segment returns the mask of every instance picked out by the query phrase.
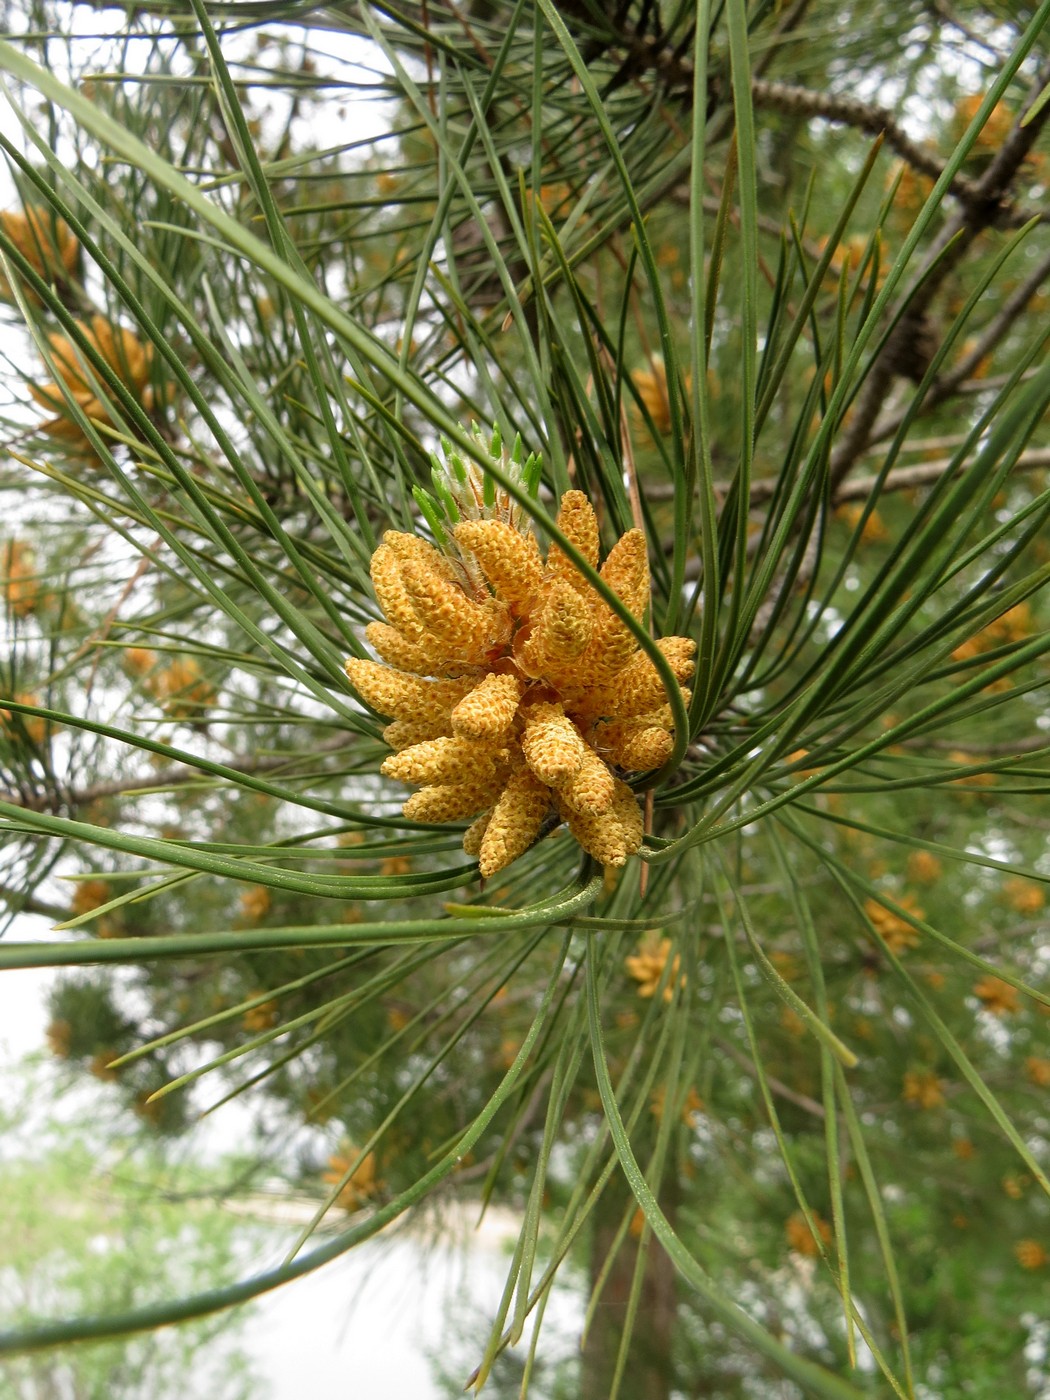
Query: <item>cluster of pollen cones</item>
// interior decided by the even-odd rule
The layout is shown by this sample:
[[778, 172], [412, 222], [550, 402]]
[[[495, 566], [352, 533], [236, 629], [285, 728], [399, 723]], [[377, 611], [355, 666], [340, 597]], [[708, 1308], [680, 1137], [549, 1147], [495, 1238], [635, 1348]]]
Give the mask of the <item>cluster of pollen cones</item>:
[[[369, 624], [365, 636], [386, 665], [355, 658], [345, 664], [352, 686], [375, 711], [392, 719], [383, 736], [396, 752], [382, 764], [383, 774], [418, 787], [402, 807], [405, 817], [430, 824], [476, 818], [464, 836], [464, 850], [477, 857], [483, 877], [499, 871], [529, 849], [553, 814], [565, 821], [580, 846], [603, 865], [621, 866], [642, 844], [643, 826], [638, 800], [619, 774], [648, 772], [662, 765], [673, 748], [673, 724], [664, 683], [629, 629], [592, 588], [556, 544], [544, 559], [534, 535], [499, 519], [472, 519], [454, 526], [455, 560], [416, 536], [388, 531], [370, 563], [375, 592], [387, 621]], [[599, 572], [602, 579], [640, 620], [649, 602], [649, 570], [644, 535], [631, 529], [613, 547]], [[557, 526], [594, 568], [599, 562], [599, 534], [595, 513], [583, 493], [571, 490], [562, 497]], [[679, 683], [693, 674], [694, 641], [672, 635], [657, 643]]]
[[[74, 343], [59, 332], [47, 335], [51, 353], [62, 384], [55, 382], [42, 385], [29, 384], [30, 393], [37, 402], [59, 416], [42, 425], [45, 432], [55, 438], [86, 442], [83, 429], [70, 410], [67, 395], [76, 403], [87, 418], [112, 426], [110, 415], [98, 397], [88, 368]], [[148, 411], [153, 407], [153, 393], [149, 384], [152, 359], [151, 348], [141, 344], [132, 331], [116, 325], [99, 314], [79, 324], [80, 330], [94, 349]]]

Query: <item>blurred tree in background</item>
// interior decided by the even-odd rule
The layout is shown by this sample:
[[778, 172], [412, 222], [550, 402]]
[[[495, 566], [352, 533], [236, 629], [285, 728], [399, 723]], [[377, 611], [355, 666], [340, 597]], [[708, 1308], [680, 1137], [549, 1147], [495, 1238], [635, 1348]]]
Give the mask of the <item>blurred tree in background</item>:
[[[233, 1183], [252, 1177], [252, 1163], [233, 1159], [203, 1167], [167, 1152], [134, 1118], [121, 1111], [101, 1113], [75, 1092], [54, 1098], [54, 1085], [39, 1063], [21, 1063], [20, 1094], [0, 1110], [4, 1142], [0, 1181], [9, 1227], [0, 1239], [0, 1298], [6, 1325], [31, 1323], [47, 1312], [106, 1314], [233, 1280], [245, 1259], [267, 1242], [264, 1227], [229, 1213], [223, 1206]], [[76, 1347], [52, 1348], [4, 1360], [4, 1395], [20, 1400], [72, 1395], [78, 1400], [172, 1400], [186, 1394], [187, 1377], [198, 1377], [202, 1392], [218, 1400], [243, 1400], [265, 1392], [236, 1333], [247, 1318], [243, 1310], [199, 1318], [180, 1328], [160, 1329]]]
[[[236, 1094], [280, 1113], [298, 1179], [338, 1228], [265, 1275], [111, 1316], [25, 1324], [2, 1341], [11, 1350], [211, 1312], [320, 1265], [428, 1200], [503, 1200], [521, 1211], [521, 1238], [474, 1355], [493, 1392], [662, 1400], [673, 1395], [1043, 1394], [1047, 1385], [1048, 944], [1047, 491], [1047, 5], [924, 5], [561, 3], [294, 6], [192, 2], [117, 9], [49, 3], [9, 10], [0, 59], [13, 114], [1, 140], [14, 183], [0, 227], [5, 330], [0, 777], [6, 904], [62, 923], [53, 942], [0, 945], [0, 966], [64, 966], [52, 1000], [51, 1049], [102, 1079], [162, 1135]], [[645, 841], [623, 868], [601, 867], [560, 825], [487, 883], [461, 845], [466, 824], [404, 817], [404, 786], [382, 776], [385, 722], [346, 681], [378, 611], [368, 565], [387, 528], [434, 539], [433, 453], [469, 462], [531, 518], [545, 547], [566, 490], [590, 498], [606, 549], [634, 526], [647, 537], [653, 599], [635, 640], [688, 635], [699, 649], [684, 711], [662, 660], [674, 750], [647, 772], [616, 766], [637, 794]], [[545, 1367], [541, 1316], [563, 1259], [590, 1297], [580, 1359]], [[510, 447], [543, 457], [538, 496], [520, 485]]]

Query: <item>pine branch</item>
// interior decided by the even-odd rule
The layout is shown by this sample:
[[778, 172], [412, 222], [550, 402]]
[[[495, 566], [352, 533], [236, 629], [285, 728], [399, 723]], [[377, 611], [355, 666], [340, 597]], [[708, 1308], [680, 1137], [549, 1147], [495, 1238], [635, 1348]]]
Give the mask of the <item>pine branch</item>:
[[[894, 470], [888, 473], [880, 489], [880, 495], [929, 485], [937, 481], [957, 464], [953, 458], [944, 458]], [[879, 477], [872, 475], [847, 480], [841, 483], [833, 499], [835, 505], [854, 500], [868, 500], [875, 489]], [[1029, 471], [1050, 467], [1050, 449], [1034, 449], [1021, 453], [1014, 466], [1014, 471]], [[769, 487], [772, 482], [755, 482], [756, 486]]]
[[[101, 800], [140, 792], [165, 790], [202, 780], [202, 772], [190, 766], [179, 765], [135, 777], [94, 784], [84, 788], [58, 789], [46, 795], [22, 796], [0, 790], [0, 800], [29, 811], [52, 812], [62, 809], [75, 811]], [[243, 756], [238, 770], [247, 776], [281, 771], [303, 758], [315, 759], [320, 753], [329, 754], [337, 752], [347, 744], [349, 736], [340, 733], [319, 744], [307, 755], [290, 755]]]
[[36, 915], [60, 922], [70, 918], [70, 910], [41, 899], [34, 895], [0, 884], [0, 898], [14, 913]]
[[832, 456], [828, 479], [834, 494], [868, 444], [889, 390], [905, 365], [913, 366], [916, 344], [928, 333], [925, 314], [950, 272], [958, 265], [981, 233], [999, 224], [1009, 187], [1050, 116], [1049, 103], [1026, 125], [1021, 124], [1036, 98], [1050, 80], [1050, 62], [1044, 62], [1030, 86], [1030, 98], [972, 194], [946, 224], [898, 302], [899, 320], [868, 374], [851, 416]]
[[[826, 1116], [824, 1107], [814, 1099], [791, 1088], [766, 1070], [764, 1075], [766, 1083], [773, 1094], [794, 1104], [814, 1117], [823, 1121]], [[732, 1043], [716, 1036], [713, 1043], [731, 1058], [751, 1077], [757, 1080], [758, 1072], [752, 1061], [735, 1047]]]
[[[923, 415], [947, 401], [968, 382], [980, 364], [1013, 329], [1019, 317], [1050, 276], [1050, 254], [1048, 254], [1004, 303], [976, 340], [973, 346], [948, 375], [941, 376], [930, 386], [921, 409]], [[869, 446], [893, 437], [911, 409], [905, 408], [875, 424], [869, 440]]]
[[[952, 468], [954, 460], [950, 456], [892, 470], [882, 481], [880, 495], [932, 484]], [[866, 500], [872, 493], [879, 478], [873, 474], [842, 482], [831, 501], [832, 506], [854, 500]], [[1031, 449], [1020, 454], [1015, 464], [1014, 471], [1036, 470], [1050, 467], [1050, 449]], [[751, 483], [750, 502], [752, 507], [763, 504], [772, 498], [781, 483], [775, 478], [759, 478]], [[651, 483], [646, 486], [645, 495], [648, 500], [668, 500], [673, 498], [673, 487], [663, 483]], [[716, 493], [720, 490], [723, 495], [731, 488], [724, 485], [716, 485]], [[982, 388], [986, 388], [989, 381], [976, 381]]]
[[[854, 98], [783, 83], [753, 80], [752, 97], [756, 106], [771, 108], [785, 113], [819, 118], [831, 123], [845, 125], [883, 139], [885, 144], [913, 168], [935, 180], [943, 173], [944, 163], [926, 146], [912, 140], [889, 109]], [[980, 184], [961, 175], [955, 177], [950, 186], [951, 192], [965, 202], [980, 198]]]

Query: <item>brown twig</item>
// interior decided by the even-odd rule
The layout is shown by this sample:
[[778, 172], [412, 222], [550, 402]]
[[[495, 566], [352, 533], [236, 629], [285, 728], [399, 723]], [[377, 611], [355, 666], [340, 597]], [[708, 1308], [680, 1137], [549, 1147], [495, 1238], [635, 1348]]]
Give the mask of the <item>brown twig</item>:
[[68, 919], [70, 915], [69, 909], [58, 906], [35, 896], [12, 888], [6, 885], [0, 885], [0, 900], [17, 913], [37, 915], [58, 922]]
[[[946, 374], [937, 379], [929, 388], [921, 409], [924, 414], [941, 405], [968, 382], [979, 365], [1014, 327], [1019, 317], [1050, 276], [1050, 255], [1049, 253], [1007, 299], [977, 339], [971, 350]], [[873, 426], [868, 445], [885, 440], [896, 433], [911, 408], [898, 410]]]
[[[944, 457], [892, 470], [886, 476], [880, 489], [880, 495], [927, 485], [937, 480], [951, 468], [954, 458]], [[865, 475], [842, 483], [832, 500], [833, 505], [868, 497], [874, 489], [878, 478], [874, 475]], [[1050, 467], [1050, 449], [1040, 448], [1020, 453], [1014, 467], [1015, 471], [1035, 470]], [[779, 484], [777, 478], [758, 478], [751, 482], [750, 501], [752, 506], [761, 505], [772, 497]], [[650, 500], [670, 499], [674, 488], [665, 483], [654, 483], [646, 486], [646, 495]], [[715, 492], [722, 495], [729, 489], [726, 483], [715, 483]]]
[[[928, 485], [937, 480], [952, 468], [954, 458], [944, 458], [894, 470], [888, 473], [881, 489], [880, 494]], [[874, 489], [878, 478], [874, 476], [865, 476], [843, 482], [834, 498], [835, 504], [858, 499], [867, 499]], [[1050, 466], [1050, 449], [1034, 449], [1020, 454], [1013, 470], [1034, 470]]]
[[[48, 811], [60, 807], [75, 810], [107, 798], [180, 786], [212, 776], [188, 765], [180, 765], [130, 778], [99, 783], [80, 789], [60, 789], [51, 794], [28, 798], [0, 791], [0, 800], [30, 811]], [[337, 751], [349, 742], [351, 736], [341, 733], [318, 745], [309, 755], [293, 755], [241, 756], [238, 772], [247, 776], [276, 771], [304, 758], [312, 760], [322, 753], [329, 754]]]
[[[893, 492], [930, 485], [948, 472], [956, 464], [953, 458], [942, 458], [891, 471], [884, 479], [879, 492], [880, 496]], [[878, 478], [872, 474], [841, 482], [832, 499], [833, 506], [856, 500], [867, 500], [875, 488]], [[1014, 471], [1050, 468], [1050, 449], [1034, 449], [1020, 454], [1014, 466]], [[751, 483], [751, 505], [761, 504], [771, 498], [778, 484], [774, 478], [760, 478]], [[816, 560], [815, 546], [818, 536], [814, 535], [798, 575], [799, 580], [807, 578], [806, 568], [815, 566]], [[700, 559], [694, 558], [687, 563], [685, 574], [687, 580], [698, 578], [700, 567]], [[776, 598], [775, 587], [770, 596]]]
[[[889, 110], [853, 97], [819, 91], [785, 83], [753, 80], [752, 97], [756, 106], [767, 107], [786, 113], [821, 119], [833, 124], [846, 125], [875, 137], [882, 137], [886, 145], [916, 170], [937, 180], [944, 171], [944, 163], [932, 149], [912, 140]], [[952, 193], [964, 200], [977, 199], [980, 192], [978, 183], [957, 175], [950, 186]]]
[[[765, 1081], [772, 1093], [791, 1102], [822, 1121], [825, 1117], [825, 1111], [822, 1105], [810, 1097], [792, 1089], [767, 1071], [764, 1075]], [[728, 1041], [715, 1037], [714, 1044], [736, 1062], [744, 1071], [757, 1080], [758, 1072], [752, 1061]]]
[[980, 179], [942, 230], [900, 298], [889, 320], [899, 319], [870, 370], [830, 464], [829, 479], [834, 494], [866, 448], [888, 392], [899, 371], [899, 367], [923, 329], [926, 313], [941, 285], [981, 233], [999, 223], [1010, 185], [1050, 116], [1049, 103], [1026, 125], [1022, 125], [1025, 115], [1050, 78], [1050, 61], [1044, 63], [1031, 84], [1030, 99]]

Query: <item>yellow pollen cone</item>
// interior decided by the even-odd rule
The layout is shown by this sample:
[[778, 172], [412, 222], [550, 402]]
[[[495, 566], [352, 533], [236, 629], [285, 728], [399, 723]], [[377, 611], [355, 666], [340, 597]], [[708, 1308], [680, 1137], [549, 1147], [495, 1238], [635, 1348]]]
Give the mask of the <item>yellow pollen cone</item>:
[[[485, 877], [499, 871], [530, 849], [552, 812], [568, 823], [571, 834], [594, 859], [609, 867], [622, 866], [644, 839], [640, 801], [619, 775], [661, 768], [674, 747], [674, 725], [666, 687], [636, 637], [555, 545], [544, 558], [532, 534], [509, 523], [506, 512], [485, 507], [480, 484], [474, 496], [482, 517], [459, 521], [449, 535], [450, 558], [418, 537], [388, 530], [372, 559], [372, 581], [386, 620], [371, 623], [365, 635], [386, 664], [352, 658], [346, 672], [364, 702], [392, 721], [383, 732], [393, 752], [382, 765], [383, 776], [419, 786], [402, 807], [407, 820], [437, 824], [473, 819], [463, 843]], [[649, 575], [644, 534], [629, 529], [601, 566], [601, 577], [637, 619], [648, 609]], [[571, 490], [559, 503], [558, 526], [590, 566], [597, 567], [601, 555], [597, 516], [584, 494]], [[685, 637], [668, 637], [657, 642], [680, 693], [694, 669], [695, 642]]]
[[597, 726], [595, 741], [600, 751], [607, 754], [616, 765], [629, 772], [647, 772], [661, 766], [670, 755], [674, 743], [672, 733], [665, 728], [653, 726], [649, 727], [632, 723], [614, 722]]
[[529, 766], [540, 781], [549, 785], [559, 785], [574, 777], [584, 763], [585, 743], [559, 704], [539, 703], [530, 707], [525, 716], [525, 727], [522, 737], [522, 750]]
[[648, 604], [649, 592], [649, 571], [645, 538], [640, 530], [632, 529], [622, 536], [610, 552], [600, 571], [600, 577], [630, 609], [636, 617], [640, 617]]
[[594, 816], [602, 816], [612, 808], [615, 792], [614, 778], [606, 763], [590, 746], [586, 744], [583, 762], [579, 770], [569, 781], [558, 789], [559, 798], [568, 809], [576, 813]]
[[490, 768], [505, 757], [505, 751], [465, 739], [453, 737], [440, 737], [408, 747], [385, 760], [380, 771], [386, 776], [417, 785], [458, 783], [464, 780], [466, 775]]
[[[86, 358], [72, 340], [58, 333], [51, 333], [48, 340], [55, 369], [61, 382], [29, 385], [30, 394], [42, 406], [59, 415], [41, 427], [49, 435], [74, 441], [84, 439], [82, 429], [73, 416], [69, 401], [71, 397], [87, 418], [112, 427], [112, 417], [100, 398], [102, 386]], [[88, 321], [78, 323], [78, 329], [100, 357], [147, 411], [153, 407], [153, 394], [149, 384], [153, 350], [142, 345], [130, 329], [114, 325], [103, 316], [97, 314]]]
[[348, 678], [366, 702], [380, 714], [399, 720], [424, 723], [447, 719], [452, 707], [471, 686], [470, 680], [423, 680], [364, 659], [350, 658], [344, 663]]
[[482, 777], [475, 776], [472, 780], [453, 784], [441, 784], [428, 786], [411, 795], [403, 805], [403, 814], [411, 820], [439, 824], [475, 816], [478, 812], [492, 804], [500, 794], [505, 781], [505, 770]]
[[498, 520], [463, 521], [456, 526], [454, 533], [457, 542], [473, 554], [497, 596], [505, 600], [515, 614], [522, 615], [543, 584], [544, 565], [535, 536], [523, 533], [506, 522]]
[[455, 571], [446, 557], [433, 545], [415, 535], [391, 530], [384, 531], [381, 547], [387, 548], [402, 562], [410, 560], [424, 568], [433, 572], [439, 577], [450, 582], [455, 580]]
[[563, 809], [561, 814], [566, 818], [571, 833], [586, 852], [603, 865], [617, 867], [624, 865], [630, 852], [620, 823], [611, 811], [598, 817]]
[[491, 811], [486, 811], [474, 821], [465, 833], [463, 839], [463, 849], [468, 856], [475, 857], [479, 856], [486, 831], [492, 815]]
[[445, 660], [434, 645], [429, 642], [410, 641], [399, 629], [382, 622], [372, 622], [365, 629], [366, 639], [382, 660], [395, 669], [419, 675], [441, 675], [446, 667]]
[[628, 857], [636, 852], [642, 843], [644, 828], [642, 814], [633, 792], [621, 780], [616, 780], [614, 797], [610, 812], [596, 817], [563, 809], [571, 831], [581, 846], [595, 859], [604, 865], [622, 866]]
[[[38, 274], [46, 280], [67, 281], [74, 273], [79, 257], [79, 243], [67, 222], [44, 207], [31, 205], [24, 209], [0, 212], [0, 224], [4, 233]], [[12, 299], [12, 288], [6, 277], [0, 273], [0, 298]], [[28, 299], [38, 306], [41, 299], [26, 287]]]
[[480, 665], [494, 649], [504, 645], [510, 634], [510, 619], [505, 605], [493, 599], [481, 604], [474, 603], [457, 584], [444, 579], [436, 572], [411, 559], [406, 559], [402, 565], [402, 575], [416, 612], [426, 630], [447, 655], [461, 664]]
[[376, 597], [390, 625], [409, 641], [414, 643], [424, 636], [424, 629], [402, 577], [402, 560], [390, 546], [380, 545], [371, 558], [370, 572]]
[[588, 600], [563, 579], [554, 579], [547, 587], [546, 594], [533, 623], [531, 634], [518, 650], [518, 661], [524, 671], [532, 677], [558, 679], [585, 651], [591, 639], [593, 628], [592, 610]]
[[[556, 521], [557, 526], [592, 567], [597, 568], [599, 553], [599, 534], [597, 520], [591, 503], [581, 491], [571, 490], [563, 495]], [[558, 545], [552, 543], [548, 551], [547, 566], [549, 571], [580, 589], [590, 588], [573, 563]]]
[[383, 739], [396, 752], [428, 740], [449, 735], [450, 727], [445, 720], [439, 718], [430, 723], [421, 723], [397, 720], [386, 726], [382, 732]]
[[[666, 690], [655, 666], [645, 652], [639, 649], [612, 685], [591, 692], [588, 705], [591, 713], [625, 719], [642, 715], [667, 703]], [[663, 653], [680, 685], [691, 676], [695, 668], [692, 658], [697, 646], [691, 639], [682, 637], [671, 637], [658, 640], [657, 646]]]
[[521, 766], [510, 778], [494, 807], [479, 848], [479, 869], [484, 878], [499, 871], [526, 851], [533, 843], [552, 804], [548, 788], [525, 766]]
[[480, 740], [501, 741], [509, 737], [524, 687], [516, 675], [490, 673], [456, 705], [451, 714], [452, 732], [464, 738]]

